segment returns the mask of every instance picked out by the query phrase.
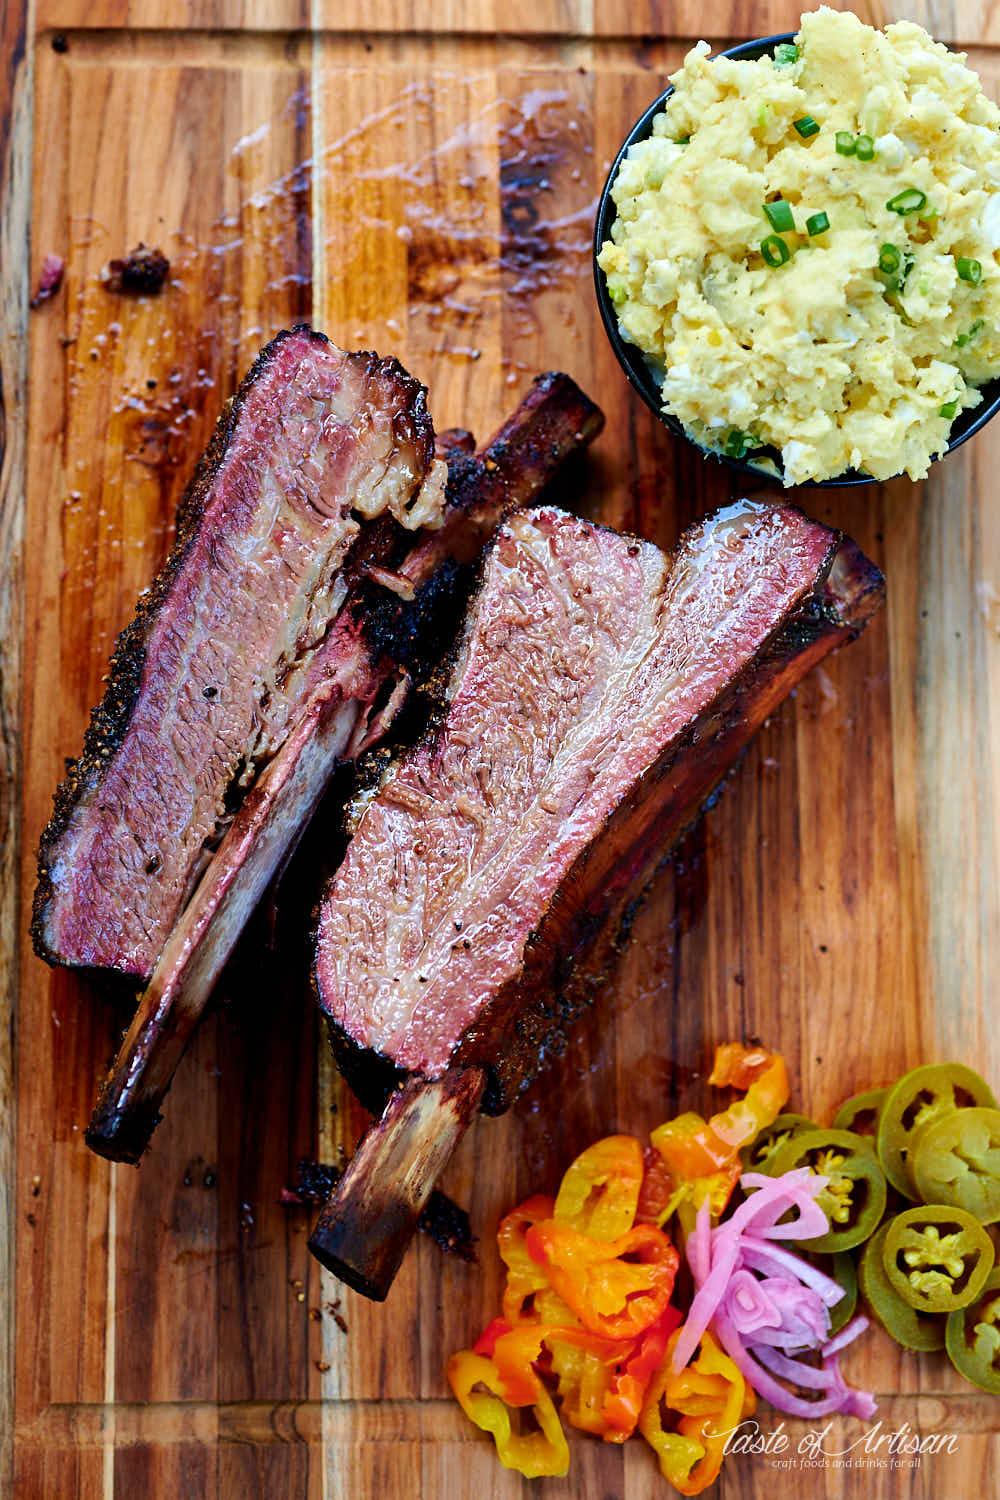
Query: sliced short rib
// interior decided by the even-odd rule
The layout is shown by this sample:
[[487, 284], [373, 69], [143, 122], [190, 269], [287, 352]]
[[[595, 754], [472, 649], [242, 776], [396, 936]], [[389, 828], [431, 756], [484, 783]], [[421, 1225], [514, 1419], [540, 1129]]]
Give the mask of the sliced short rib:
[[86, 1138], [92, 1149], [115, 1160], [138, 1162], [147, 1146], [178, 1063], [238, 937], [261, 896], [290, 853], [326, 791], [336, 767], [379, 743], [408, 692], [411, 671], [422, 678], [434, 668], [458, 631], [468, 587], [460, 566], [476, 557], [505, 511], [537, 500], [564, 463], [594, 437], [603, 423], [601, 413], [566, 375], [552, 372], [536, 378], [524, 400], [480, 453], [469, 453], [466, 438], [449, 443], [446, 501], [441, 526], [414, 535], [387, 528], [369, 537], [343, 608], [313, 656], [309, 675], [319, 682], [279, 748], [248, 793], [167, 940], [101, 1092]]
[[742, 502], [689, 530], [673, 556], [547, 507], [517, 514], [506, 521], [490, 550], [448, 685], [443, 723], [433, 735], [389, 769], [362, 809], [348, 852], [320, 908], [314, 977], [342, 1062], [363, 1087], [380, 1060], [396, 1071], [435, 1078], [457, 1065], [482, 1065], [490, 1078], [485, 1107], [499, 1111], [535, 1069], [609, 919], [618, 919], [762, 721], [814, 661], [860, 628], [881, 596], [881, 578], [852, 544], [784, 503]]
[[54, 815], [42, 839], [33, 926], [36, 951], [49, 962], [109, 969], [145, 980], [243, 794], [282, 743], [317, 681], [323, 644], [348, 592], [349, 563], [374, 531], [439, 525], [445, 466], [437, 457], [423, 389], [392, 359], [337, 350], [319, 333], [299, 327], [279, 335], [262, 351], [221, 420], [180, 507], [176, 546], [117, 644], [104, 700], [94, 712], [81, 756], [57, 795]]

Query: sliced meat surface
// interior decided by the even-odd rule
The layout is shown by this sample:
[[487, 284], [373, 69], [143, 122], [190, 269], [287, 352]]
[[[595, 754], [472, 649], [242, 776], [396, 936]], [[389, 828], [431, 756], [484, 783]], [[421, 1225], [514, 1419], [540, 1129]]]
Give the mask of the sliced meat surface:
[[881, 598], [882, 579], [853, 544], [782, 502], [742, 501], [689, 530], [672, 556], [547, 507], [513, 515], [499, 530], [452, 671], [439, 730], [391, 767], [362, 805], [351, 843], [320, 907], [314, 977], [342, 1065], [363, 1092], [374, 1067], [435, 1078], [457, 1065], [484, 1066], [492, 1079], [485, 1108], [499, 1110], [532, 1072], [612, 953], [615, 934], [630, 904], [761, 722], [814, 661], [859, 629]]
[[115, 1160], [138, 1161], [150, 1140], [175, 1069], [239, 935], [262, 894], [291, 853], [329, 785], [336, 768], [380, 743], [408, 695], [411, 671], [421, 678], [436, 665], [459, 629], [471, 579], [470, 563], [507, 510], [537, 499], [569, 458], [592, 440], [604, 422], [600, 412], [565, 374], [552, 372], [538, 377], [516, 410], [480, 453], [468, 454], [465, 443], [452, 442], [443, 525], [414, 535], [390, 530], [370, 539], [347, 601], [313, 658], [310, 670], [318, 685], [279, 749], [251, 788], [164, 946], [102, 1091], [85, 1139], [93, 1149]]
[[445, 467], [437, 458], [423, 390], [395, 360], [341, 352], [313, 330], [299, 328], [280, 335], [261, 353], [223, 417], [181, 505], [176, 544], [162, 573], [142, 600], [113, 657], [105, 699], [94, 712], [81, 756], [61, 789], [41, 846], [33, 928], [36, 950], [50, 962], [112, 969], [144, 980], [247, 788], [283, 742], [323, 670], [323, 645], [348, 593], [344, 565], [374, 527], [412, 529], [441, 524]]

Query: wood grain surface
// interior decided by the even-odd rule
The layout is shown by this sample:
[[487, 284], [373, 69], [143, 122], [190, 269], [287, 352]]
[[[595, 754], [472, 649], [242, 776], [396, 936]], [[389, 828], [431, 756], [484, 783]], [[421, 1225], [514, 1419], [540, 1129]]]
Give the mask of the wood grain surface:
[[[476, 1336], [498, 1303], [497, 1217], [524, 1194], [552, 1188], [578, 1148], [610, 1130], [645, 1132], [670, 1113], [710, 1103], [703, 1080], [715, 1040], [754, 1032], [787, 1053], [799, 1105], [825, 1120], [839, 1099], [922, 1060], [958, 1056], [1000, 1081], [993, 987], [1000, 958], [1000, 788], [993, 749], [1000, 723], [1000, 423], [936, 467], [928, 483], [802, 493], [808, 511], [851, 532], [889, 577], [888, 607], [862, 639], [815, 672], [773, 719], [642, 909], [618, 979], [580, 1029], [574, 1046], [503, 1119], [475, 1123], [445, 1178], [481, 1238], [479, 1266], [463, 1266], [421, 1241], [382, 1307], [345, 1292], [306, 1255], [309, 1211], [280, 1203], [298, 1157], [352, 1149], [364, 1121], [326, 1056], [302, 976], [308, 880], [301, 869], [247, 934], [166, 1102], [166, 1119], [142, 1168], [113, 1167], [86, 1152], [82, 1129], [126, 1013], [92, 983], [39, 963], [25, 938], [36, 847], [66, 755], [75, 754], [114, 639], [169, 547], [175, 501], [222, 404], [259, 345], [280, 326], [308, 317], [339, 343], [394, 352], [430, 387], [434, 422], [490, 434], [540, 368], [563, 367], [605, 408], [609, 425], [565, 502], [668, 546], [688, 521], [740, 492], [739, 480], [668, 437], [628, 390], [598, 324], [589, 277], [594, 199], [619, 140], [697, 35], [725, 40], [794, 28], [798, 9], [782, 0], [706, 6], [606, 0], [435, 0], [415, 10], [401, 1], [39, 0], [4, 9], [0, 117], [3, 164], [2, 760], [4, 894], [0, 1047], [0, 1275], [10, 1314], [0, 1356], [5, 1483], [22, 1500], [309, 1496], [311, 1500], [522, 1496], [636, 1500], [668, 1492], [644, 1443], [620, 1449], [573, 1434], [571, 1480], [528, 1483], [507, 1472], [446, 1394], [444, 1359]], [[848, 1358], [849, 1375], [880, 1393], [885, 1426], [956, 1434], [957, 1451], [910, 1467], [774, 1469], [764, 1457], [731, 1460], [720, 1495], [959, 1499], [990, 1494], [1000, 1454], [998, 1407], [959, 1380], [942, 1357], [909, 1357], [873, 1333]], [[920, 0], [906, 11], [970, 48], [992, 94], [1000, 95], [997, 10], [968, 0], [941, 8]], [[160, 297], [128, 300], [101, 286], [100, 267], [141, 240], [168, 253], [172, 277]], [[49, 250], [67, 259], [63, 290], [28, 315], [28, 286]], [[829, 1445], [847, 1446], [862, 1429], [837, 1422]], [[881, 23], [902, 8], [858, 5], [861, 16]]]

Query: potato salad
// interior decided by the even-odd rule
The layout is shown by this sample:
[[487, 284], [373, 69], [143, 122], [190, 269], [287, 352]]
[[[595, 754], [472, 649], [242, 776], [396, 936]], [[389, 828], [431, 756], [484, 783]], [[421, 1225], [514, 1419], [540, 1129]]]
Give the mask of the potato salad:
[[689, 52], [649, 138], [632, 145], [612, 188], [617, 217], [598, 259], [625, 338], [643, 350], [662, 382], [662, 404], [701, 446], [768, 467], [762, 448], [779, 449], [785, 484], [832, 478], [853, 467], [879, 480], [904, 472], [919, 480], [946, 445], [955, 416], [982, 401], [978, 387], [1000, 372], [1000, 113], [961, 54], [952, 53], [913, 22], [897, 22], [878, 32], [849, 13], [823, 8], [804, 16], [797, 37], [758, 61], [710, 59], [704, 41]]

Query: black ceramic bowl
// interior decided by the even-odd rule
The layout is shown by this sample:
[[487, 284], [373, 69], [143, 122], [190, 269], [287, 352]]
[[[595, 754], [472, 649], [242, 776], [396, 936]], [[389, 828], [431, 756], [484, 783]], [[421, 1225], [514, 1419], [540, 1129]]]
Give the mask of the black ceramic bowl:
[[[650, 135], [654, 117], [662, 110], [673, 89], [668, 87], [646, 110], [630, 131], [614, 160], [599, 201], [594, 235], [594, 276], [599, 309], [611, 345], [630, 383], [648, 406], [669, 430], [699, 448], [705, 455], [744, 473], [773, 478], [768, 471], [751, 462], [733, 459], [703, 448], [692, 439], [678, 420], [662, 410], [659, 385], [641, 350], [623, 338], [619, 331], [617, 314], [608, 292], [604, 274], [597, 264], [597, 255], [610, 234], [616, 215], [611, 189], [622, 161], [632, 145]], [[946, 453], [951, 453], [981, 429], [1000, 409], [1000, 378], [981, 386], [982, 402], [978, 407], [962, 412], [953, 423]], [[750, 40], [725, 51], [720, 55], [731, 58], [755, 60], [771, 52], [778, 43], [794, 40], [794, 32]], [[848, 470], [835, 478], [821, 481], [807, 481], [804, 487], [857, 485], [873, 483], [871, 477], [853, 470]], [[781, 459], [778, 450], [766, 448], [758, 451], [773, 461], [781, 475]]]

